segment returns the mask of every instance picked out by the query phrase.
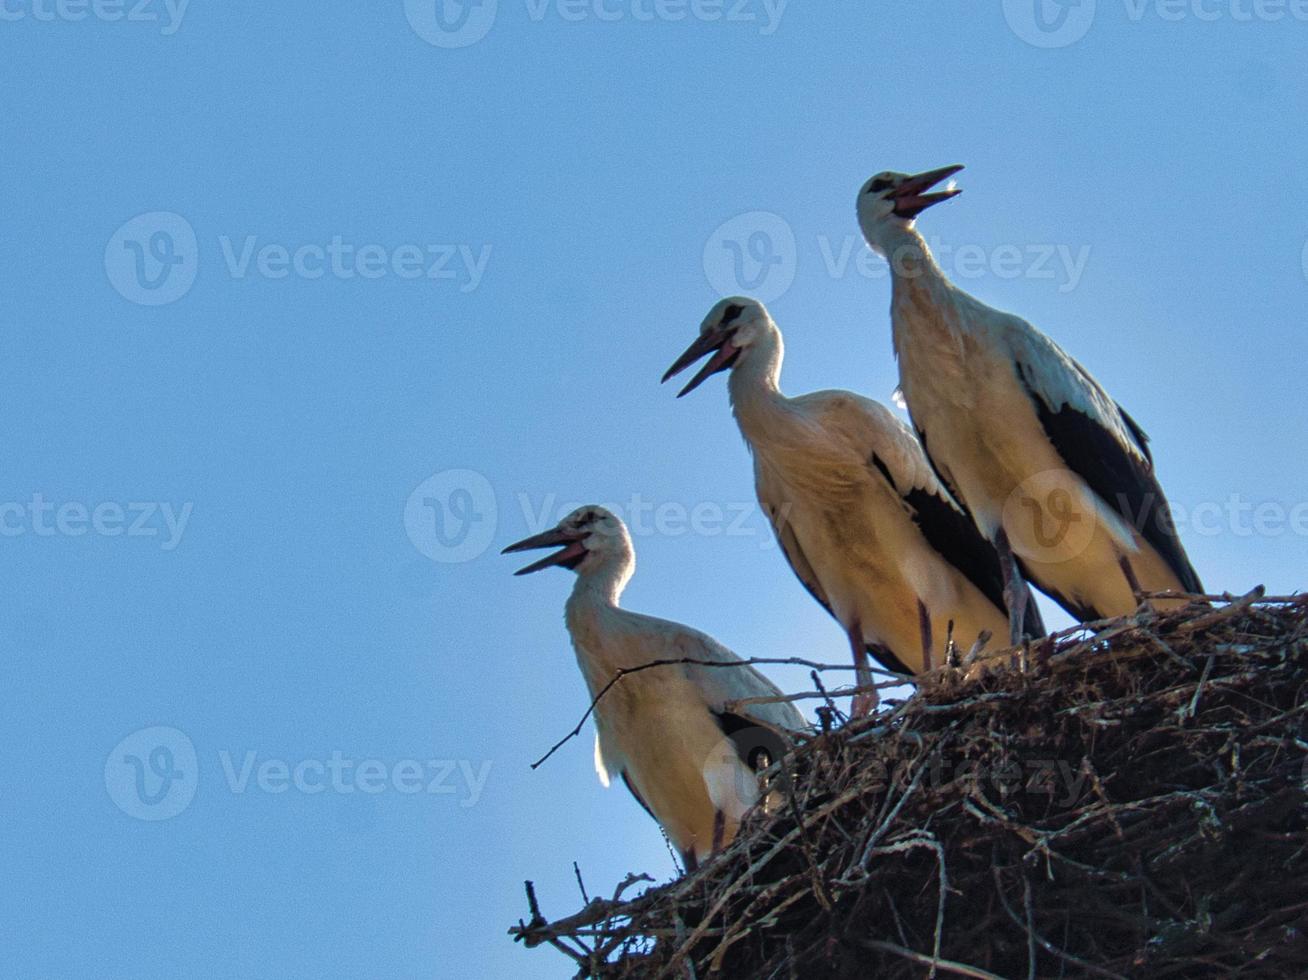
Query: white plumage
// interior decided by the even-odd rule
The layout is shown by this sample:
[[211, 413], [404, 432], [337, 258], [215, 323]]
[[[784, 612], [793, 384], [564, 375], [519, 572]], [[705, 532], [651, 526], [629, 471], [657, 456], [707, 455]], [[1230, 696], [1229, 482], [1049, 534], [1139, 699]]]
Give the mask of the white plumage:
[[[889, 260], [893, 276], [892, 322], [903, 396], [931, 463], [1001, 552], [1010, 590], [1023, 572], [1079, 619], [1130, 614], [1136, 607], [1135, 591], [1203, 591], [1178, 538], [1156, 477], [1145, 433], [1083, 368], [1045, 335], [1019, 317], [988, 307], [948, 281], [913, 224], [919, 213], [959, 192], [925, 192], [962, 168], [951, 167], [914, 176], [887, 172], [870, 179], [859, 192], [859, 223], [869, 246]], [[1013, 625], [1020, 624], [1022, 600], [1018, 596]]]
[[727, 666], [675, 663], [628, 673], [604, 693], [595, 707], [597, 773], [605, 786], [620, 776], [639, 802], [658, 820], [690, 868], [732, 840], [746, 811], [760, 799], [758, 770], [778, 759], [786, 744], [778, 732], [802, 730], [805, 719], [790, 702], [777, 702], [729, 708], [737, 700], [780, 697], [777, 687], [713, 638], [687, 626], [623, 610], [618, 601], [634, 570], [634, 548], [624, 523], [602, 507], [579, 508], [552, 530], [513, 545], [505, 553], [559, 546], [563, 549], [522, 570], [519, 575], [556, 565], [573, 569], [578, 577], [566, 607], [566, 622], [588, 691], [595, 699], [621, 670], [634, 670], [659, 661], [696, 661]]
[[[718, 303], [701, 326], [701, 336], [672, 367], [664, 380], [711, 352], [713, 356], [682, 392], [686, 394], [715, 372], [730, 369], [729, 391], [734, 414], [754, 457], [757, 494], [792, 568], [809, 591], [844, 626], [864, 685], [871, 679], [865, 669], [868, 652], [892, 670], [915, 674], [943, 663], [949, 635], [966, 653], [983, 633], [1006, 639], [1009, 631], [1000, 566], [995, 552], [936, 477], [911, 431], [882, 405], [847, 391], [821, 391], [789, 399], [778, 389], [783, 352], [782, 334], [762, 304], [739, 296]], [[872, 702], [860, 699], [854, 713], [864, 714]]]

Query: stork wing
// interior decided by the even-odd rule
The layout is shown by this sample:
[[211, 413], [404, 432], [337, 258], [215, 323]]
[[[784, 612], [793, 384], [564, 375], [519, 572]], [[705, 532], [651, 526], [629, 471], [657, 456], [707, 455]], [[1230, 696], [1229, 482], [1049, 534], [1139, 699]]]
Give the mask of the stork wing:
[[1008, 336], [1019, 380], [1031, 399], [1046, 436], [1071, 471], [1075, 473], [1155, 549], [1189, 592], [1203, 592], [1203, 587], [1182, 546], [1167, 501], [1155, 475], [1147, 436], [1141, 427], [1109, 397], [1093, 376], [1045, 335], [1019, 320]]
[[679, 656], [688, 660], [708, 662], [724, 666], [707, 666], [697, 663], [685, 664], [683, 668], [688, 679], [695, 685], [706, 706], [720, 720], [728, 714], [743, 715], [755, 722], [760, 721], [784, 730], [799, 730], [807, 727], [804, 718], [791, 702], [778, 701], [729, 707], [737, 702], [754, 698], [782, 697], [781, 690], [756, 669], [718, 642], [705, 634], [683, 627], [684, 632], [678, 642]]
[[803, 551], [788, 519], [791, 502], [785, 498], [787, 493], [773, 471], [757, 456], [755, 462], [756, 490], [759, 501], [771, 524], [781, 549], [791, 568], [803, 586], [828, 613], [834, 616], [833, 608], [812, 566]]
[[947, 562], [956, 568], [1001, 611], [1005, 611], [1003, 574], [994, 546], [982, 535], [970, 515], [942, 481], [910, 428], [880, 403], [846, 392], [818, 392], [803, 399], [822, 412], [823, 426], [840, 431], [903, 502], [926, 541]]

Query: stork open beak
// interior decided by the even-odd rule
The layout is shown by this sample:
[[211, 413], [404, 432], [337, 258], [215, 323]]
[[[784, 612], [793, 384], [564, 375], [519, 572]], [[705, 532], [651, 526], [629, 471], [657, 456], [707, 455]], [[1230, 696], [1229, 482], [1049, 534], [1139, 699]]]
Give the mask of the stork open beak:
[[707, 378], [731, 367], [740, 353], [740, 348], [735, 347], [730, 341], [734, 330], [716, 330], [703, 334], [693, 343], [685, 351], [664, 374], [661, 382], [666, 382], [709, 353], [716, 352], [713, 356], [678, 394], [678, 398], [682, 397], [699, 386]]
[[953, 165], [922, 173], [911, 177], [902, 184], [891, 194], [890, 199], [895, 201], [894, 213], [899, 217], [909, 220], [916, 218], [921, 212], [934, 205], [961, 194], [961, 189], [953, 188], [938, 192], [924, 193], [941, 182], [963, 170], [964, 165]]
[[558, 566], [573, 569], [584, 559], [586, 552], [581, 536], [575, 531], [556, 528], [520, 541], [505, 548], [501, 553], [506, 555], [525, 551], [564, 546], [562, 550], [539, 560], [515, 572], [516, 576], [526, 575], [549, 567]]

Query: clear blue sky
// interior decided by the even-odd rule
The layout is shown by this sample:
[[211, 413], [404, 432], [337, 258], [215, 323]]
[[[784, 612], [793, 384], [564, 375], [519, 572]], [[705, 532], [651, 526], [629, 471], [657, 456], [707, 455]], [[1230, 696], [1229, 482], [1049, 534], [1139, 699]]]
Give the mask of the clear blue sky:
[[[496, 551], [572, 501], [666, 505], [637, 538], [639, 568], [626, 604], [704, 628], [745, 655], [845, 658], [840, 632], [793, 581], [755, 514], [731, 534], [708, 519], [752, 502], [750, 464], [716, 381], [680, 403], [656, 382], [716, 299], [727, 253], [716, 228], [742, 213], [774, 213], [795, 239], [767, 287], [788, 342], [787, 391], [844, 386], [887, 400], [895, 386], [884, 275], [859, 273], [854, 193], [871, 172], [966, 162], [963, 196], [923, 218], [924, 233], [963, 254], [946, 266], [984, 300], [1023, 313], [1081, 358], [1152, 433], [1167, 491], [1202, 527], [1182, 531], [1197, 568], [1213, 589], [1303, 587], [1308, 501], [1303, 381], [1308, 215], [1304, 20], [1238, 0], [1159, 9], [1130, 0], [1045, 9], [1042, 29], [1018, 0], [939, 4], [791, 3], [774, 22], [760, 0], [744, 3], [754, 22], [709, 20], [721, 7], [606, 0], [600, 8], [518, 0], [472, 9], [462, 48], [443, 45], [431, 4], [150, 3], [135, 20], [110, 5], [5, 0], [0, 25], [2, 106], [0, 408], [6, 421], [0, 484], [0, 753], [4, 766], [0, 974], [17, 978], [569, 976], [556, 953], [514, 948], [504, 930], [525, 911], [521, 880], [534, 878], [549, 915], [579, 906], [571, 861], [604, 893], [629, 869], [667, 876], [673, 868], [657, 829], [620, 789], [602, 791], [592, 771], [589, 729], [536, 773], [527, 766], [573, 725], [587, 703], [561, 619], [570, 577], [558, 571], [519, 581]], [[680, 532], [676, 509], [699, 506], [700, 530]]]

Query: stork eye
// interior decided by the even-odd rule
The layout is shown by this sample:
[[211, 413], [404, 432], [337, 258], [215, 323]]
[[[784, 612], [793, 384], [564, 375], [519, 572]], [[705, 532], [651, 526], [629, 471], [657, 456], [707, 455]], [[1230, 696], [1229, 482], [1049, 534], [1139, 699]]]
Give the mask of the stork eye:
[[731, 304], [724, 310], [721, 322], [722, 325], [725, 326], [742, 315], [744, 311], [743, 307], [737, 304]]
[[883, 178], [876, 178], [870, 185], [868, 189], [868, 193], [878, 193], [888, 189], [893, 186], [890, 180]]

